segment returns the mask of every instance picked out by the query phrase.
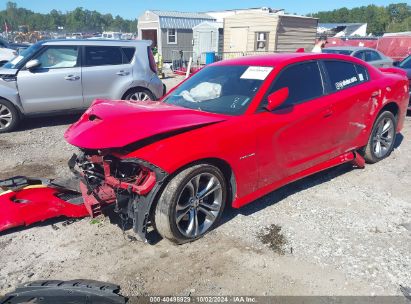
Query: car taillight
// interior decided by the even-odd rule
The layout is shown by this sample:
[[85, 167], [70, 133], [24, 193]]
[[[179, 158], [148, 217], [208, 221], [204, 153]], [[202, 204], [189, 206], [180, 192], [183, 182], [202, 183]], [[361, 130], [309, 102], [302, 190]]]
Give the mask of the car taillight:
[[150, 47], [147, 48], [149, 61], [150, 68], [153, 72], [157, 74], [157, 66], [155, 61], [154, 56]]

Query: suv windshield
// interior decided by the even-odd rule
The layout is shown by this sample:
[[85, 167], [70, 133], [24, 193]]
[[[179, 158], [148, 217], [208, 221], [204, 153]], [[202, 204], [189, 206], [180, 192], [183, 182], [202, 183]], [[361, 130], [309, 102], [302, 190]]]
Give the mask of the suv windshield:
[[39, 43], [37, 43], [24, 50], [19, 55], [8, 62], [1, 67], [4, 68], [13, 69], [18, 68], [19, 63], [23, 62], [25, 58], [31, 57], [31, 56], [41, 48], [41, 44]]
[[210, 66], [203, 69], [195, 74], [181, 85], [166, 98], [163, 100], [165, 103], [172, 104], [192, 109], [196, 109], [208, 112], [232, 115], [239, 115], [244, 113], [248, 107], [264, 80], [273, 69], [273, 67], [239, 66]]
[[331, 49], [323, 49], [322, 51], [323, 53], [336, 54], [347, 55], [351, 55], [352, 53], [352, 51], [350, 50]]

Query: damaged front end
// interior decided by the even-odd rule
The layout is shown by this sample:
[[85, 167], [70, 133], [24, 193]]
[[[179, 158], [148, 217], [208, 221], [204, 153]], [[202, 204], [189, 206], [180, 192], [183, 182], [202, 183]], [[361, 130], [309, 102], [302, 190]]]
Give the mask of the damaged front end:
[[74, 154], [68, 163], [71, 170], [80, 180], [80, 189], [83, 196], [85, 206], [91, 216], [94, 217], [102, 214], [102, 210], [109, 205], [114, 205], [114, 209], [119, 215], [123, 221], [133, 220], [133, 229], [137, 234], [141, 240], [146, 241], [146, 237], [147, 227], [150, 221], [149, 217], [151, 205], [160, 187], [167, 175], [163, 170], [149, 163], [139, 159], [122, 159], [118, 156], [100, 151], [83, 151], [78, 155]]

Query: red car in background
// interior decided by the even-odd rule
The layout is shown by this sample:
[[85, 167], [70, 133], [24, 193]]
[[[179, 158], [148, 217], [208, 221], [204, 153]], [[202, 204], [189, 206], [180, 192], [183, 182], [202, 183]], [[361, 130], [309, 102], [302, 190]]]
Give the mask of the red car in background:
[[115, 210], [125, 218], [132, 219], [135, 231], [144, 239], [148, 226], [152, 226], [164, 237], [177, 243], [195, 240], [215, 227], [226, 205], [230, 204], [237, 209], [280, 187], [309, 175], [346, 162], [352, 162], [361, 168], [365, 162], [374, 163], [387, 157], [393, 149], [396, 135], [403, 127], [409, 96], [409, 84], [404, 72], [395, 68], [379, 70], [358, 59], [341, 55], [296, 53], [248, 57], [224, 61], [207, 66], [178, 86], [159, 102], [107, 101], [98, 99], [78, 121], [67, 130], [65, 137], [67, 141], [81, 149], [81, 154], [72, 158], [69, 166], [81, 179], [81, 187], [86, 206], [91, 215], [98, 215], [107, 204], [115, 204]]

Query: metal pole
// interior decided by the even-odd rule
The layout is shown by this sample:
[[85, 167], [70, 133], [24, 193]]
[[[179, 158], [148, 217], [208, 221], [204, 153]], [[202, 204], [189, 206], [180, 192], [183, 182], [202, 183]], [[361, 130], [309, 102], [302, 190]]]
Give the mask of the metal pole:
[[192, 57], [189, 58], [189, 62], [188, 64], [185, 78], [188, 78], [189, 77], [192, 63]]

